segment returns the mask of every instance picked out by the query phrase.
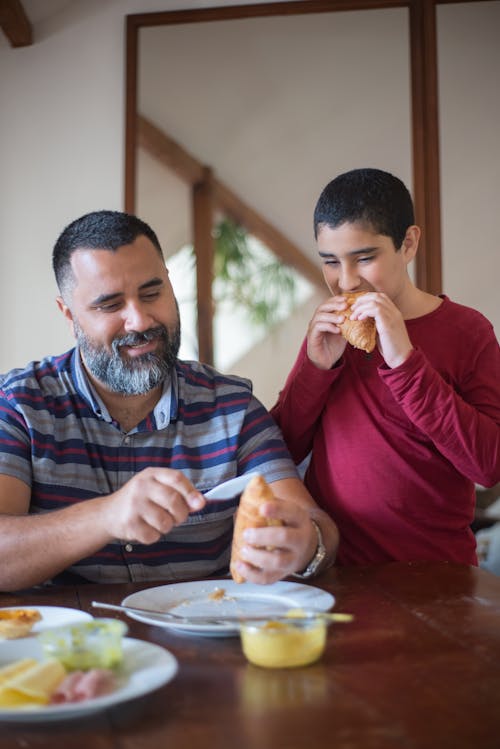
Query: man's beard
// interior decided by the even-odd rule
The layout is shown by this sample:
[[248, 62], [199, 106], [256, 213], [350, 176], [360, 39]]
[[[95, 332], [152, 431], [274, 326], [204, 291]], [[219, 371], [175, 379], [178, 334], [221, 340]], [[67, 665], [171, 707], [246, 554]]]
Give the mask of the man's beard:
[[[180, 344], [180, 324], [178, 319], [171, 333], [161, 324], [142, 333], [134, 332], [113, 340], [111, 353], [102, 345], [96, 343], [89, 338], [75, 319], [74, 324], [75, 335], [86, 365], [92, 375], [113, 392], [128, 395], [145, 394], [163, 383], [170, 377], [176, 361]], [[120, 347], [137, 345], [157, 339], [159, 343], [156, 351], [133, 357], [122, 357]]]

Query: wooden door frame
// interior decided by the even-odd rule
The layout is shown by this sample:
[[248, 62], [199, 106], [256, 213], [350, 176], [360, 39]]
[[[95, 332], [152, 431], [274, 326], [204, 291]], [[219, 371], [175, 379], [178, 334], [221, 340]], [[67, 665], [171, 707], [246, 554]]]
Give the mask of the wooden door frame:
[[[296, 1], [135, 14], [126, 16], [126, 86], [125, 137], [125, 187], [124, 200], [125, 210], [133, 213], [136, 207], [137, 73], [139, 30], [144, 27], [258, 17], [296, 15], [314, 13], [392, 8], [408, 8], [409, 14], [411, 117], [413, 191], [416, 221], [423, 231], [416, 259], [416, 282], [418, 287], [434, 295], [442, 292], [441, 207], [440, 194], [438, 90], [436, 22], [436, 5], [454, 2], [476, 2], [480, 0], [332, 0], [294, 0]], [[206, 278], [200, 278], [198, 284], [205, 292], [209, 286]], [[210, 347], [200, 340], [200, 351], [209, 351]], [[207, 335], [199, 330], [201, 336]]]

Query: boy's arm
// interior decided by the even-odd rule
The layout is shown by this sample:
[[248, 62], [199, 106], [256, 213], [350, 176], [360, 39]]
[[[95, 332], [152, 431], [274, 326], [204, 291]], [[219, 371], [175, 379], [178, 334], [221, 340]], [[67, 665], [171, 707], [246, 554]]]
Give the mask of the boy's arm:
[[474, 368], [474, 374], [468, 382], [461, 385], [461, 393], [456, 392], [430, 364], [422, 351], [416, 349], [404, 364], [394, 369], [381, 370], [380, 375], [412, 423], [424, 433], [459, 472], [474, 482], [484, 486], [491, 486], [500, 481], [500, 350], [496, 341], [491, 341], [484, 349]]
[[271, 410], [271, 414], [280, 428], [288, 448], [295, 462], [299, 463], [311, 452], [316, 427], [332, 384], [337, 378], [342, 369], [342, 364], [333, 369], [325, 370], [318, 369], [309, 359], [306, 348], [307, 344], [305, 340], [296, 361], [279, 396], [277, 401]]

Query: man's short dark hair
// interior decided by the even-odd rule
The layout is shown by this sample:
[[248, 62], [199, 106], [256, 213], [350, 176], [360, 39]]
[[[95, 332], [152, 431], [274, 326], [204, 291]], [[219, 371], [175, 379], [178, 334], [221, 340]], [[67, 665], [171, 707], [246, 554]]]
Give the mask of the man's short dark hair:
[[150, 240], [158, 251], [159, 255], [163, 258], [163, 252], [157, 236], [149, 225], [134, 215], [116, 211], [102, 210], [86, 214], [69, 224], [60, 235], [54, 247], [52, 257], [52, 264], [59, 290], [61, 291], [70, 284], [73, 278], [71, 267], [71, 256], [77, 249], [103, 249], [115, 251], [122, 246], [130, 244], [139, 236], [144, 235]]
[[408, 227], [415, 223], [413, 203], [410, 193], [402, 181], [388, 172], [371, 168], [364, 168], [343, 173], [330, 182], [321, 193], [314, 211], [314, 234], [316, 239], [321, 228], [327, 226], [333, 229], [345, 223], [355, 223], [364, 224], [377, 234], [389, 236], [397, 249], [401, 247]]

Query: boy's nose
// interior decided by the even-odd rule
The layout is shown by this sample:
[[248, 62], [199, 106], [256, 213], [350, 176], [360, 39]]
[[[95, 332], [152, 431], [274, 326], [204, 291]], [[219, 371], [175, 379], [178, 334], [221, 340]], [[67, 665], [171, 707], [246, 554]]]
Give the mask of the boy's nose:
[[360, 284], [360, 278], [358, 273], [354, 270], [350, 268], [342, 268], [339, 278], [339, 286], [343, 293], [352, 292], [358, 289]]

